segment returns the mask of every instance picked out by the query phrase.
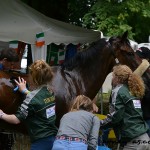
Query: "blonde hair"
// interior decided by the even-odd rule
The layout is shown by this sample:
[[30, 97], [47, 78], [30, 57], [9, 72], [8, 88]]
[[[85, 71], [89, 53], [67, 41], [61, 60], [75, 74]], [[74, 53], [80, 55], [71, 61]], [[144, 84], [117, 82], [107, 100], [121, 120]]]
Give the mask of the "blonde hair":
[[93, 103], [91, 99], [83, 95], [78, 95], [74, 100], [74, 102], [71, 108], [71, 111], [83, 110], [90, 111], [88, 112], [93, 111]]
[[53, 72], [52, 74], [51, 67], [43, 60], [36, 60], [29, 68], [30, 73], [32, 77], [34, 83], [39, 86], [45, 84], [47, 84], [50, 80], [51, 82], [51, 80], [53, 76]]
[[127, 84], [129, 89], [129, 90], [133, 96], [135, 96], [139, 98], [142, 98], [144, 96], [145, 90], [145, 86], [143, 81], [142, 78], [138, 75], [132, 72], [132, 71], [128, 66], [124, 65], [117, 65], [119, 66], [115, 66], [113, 69], [113, 72], [116, 77], [117, 75], [117, 77], [119, 81], [119, 83], [123, 84]]

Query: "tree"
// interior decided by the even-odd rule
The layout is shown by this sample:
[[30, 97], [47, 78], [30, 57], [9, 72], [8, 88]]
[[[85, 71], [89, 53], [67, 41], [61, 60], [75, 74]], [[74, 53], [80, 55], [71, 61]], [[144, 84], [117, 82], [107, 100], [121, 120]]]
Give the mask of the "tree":
[[90, 9], [93, 4], [94, 4], [96, 0], [21, 0], [25, 3], [31, 7], [42, 13], [47, 16], [51, 18], [57, 19], [58, 20], [63, 21], [80, 26], [82, 26], [83, 22], [82, 18]]
[[148, 42], [148, 38], [150, 34], [150, 27], [149, 29], [150, 21], [150, 0], [96, 0], [21, 0], [25, 2], [30, 6], [39, 11], [47, 16], [55, 19], [73, 24], [84, 27], [89, 29], [93, 29], [102, 31], [103, 32], [105, 36], [119, 35], [126, 31], [127, 29], [129, 32], [129, 38], [134, 40], [140, 43], [144, 42]]
[[42, 13], [47, 16], [51, 18], [66, 22], [69, 22], [68, 4], [68, 0], [21, 0], [25, 3], [31, 7]]
[[122, 34], [124, 31], [128, 30], [130, 34], [129, 34], [131, 39], [133, 39], [138, 42], [146, 42], [148, 41], [148, 37], [150, 34], [150, 27], [149, 29], [150, 21], [150, 0], [142, 0], [144, 1], [138, 0], [98, 0], [91, 8], [89, 12], [84, 16], [83, 20], [86, 27], [89, 28], [100, 30], [106, 35], [109, 36]]
[[69, 23], [74, 24], [79, 26], [83, 26], [83, 18], [85, 14], [89, 12], [90, 8], [93, 6], [96, 1], [97, 0], [68, 0], [68, 5], [69, 19]]

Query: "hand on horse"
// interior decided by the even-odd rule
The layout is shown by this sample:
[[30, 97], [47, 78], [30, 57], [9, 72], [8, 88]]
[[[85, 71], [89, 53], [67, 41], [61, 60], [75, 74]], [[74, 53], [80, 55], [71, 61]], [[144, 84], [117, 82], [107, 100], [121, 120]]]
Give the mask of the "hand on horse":
[[18, 77], [18, 82], [16, 79], [15, 81], [18, 87], [20, 92], [24, 92], [22, 91], [26, 90], [26, 81], [22, 78]]
[[2, 117], [5, 113], [0, 109], [0, 119], [2, 119]]
[[99, 109], [95, 103], [93, 103], [93, 113], [97, 113]]

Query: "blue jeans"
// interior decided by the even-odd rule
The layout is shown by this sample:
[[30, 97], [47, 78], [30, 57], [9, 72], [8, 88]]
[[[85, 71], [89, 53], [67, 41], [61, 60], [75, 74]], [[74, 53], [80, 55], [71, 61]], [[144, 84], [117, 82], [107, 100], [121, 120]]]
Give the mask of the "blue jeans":
[[48, 136], [50, 137], [43, 138], [36, 141], [31, 144], [31, 146], [30, 150], [51, 150], [55, 139], [55, 136]]
[[52, 150], [87, 150], [88, 146], [87, 144], [86, 146], [86, 144], [82, 142], [72, 141], [65, 140], [61, 140], [57, 139], [59, 140], [55, 140], [55, 142], [54, 142]]

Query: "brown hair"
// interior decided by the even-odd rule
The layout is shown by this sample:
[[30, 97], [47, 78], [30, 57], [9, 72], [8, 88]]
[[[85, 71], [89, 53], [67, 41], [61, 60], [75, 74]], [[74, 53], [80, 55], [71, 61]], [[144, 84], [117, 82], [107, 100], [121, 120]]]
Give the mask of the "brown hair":
[[7, 48], [9, 49], [4, 49], [0, 51], [0, 61], [4, 59], [5, 58], [6, 58], [8, 62], [18, 62], [19, 61], [19, 57], [15, 49], [11, 48]]
[[74, 100], [74, 102], [71, 108], [71, 111], [83, 110], [90, 111], [88, 112], [93, 111], [93, 103], [91, 99], [83, 95], [78, 95]]
[[143, 97], [145, 92], [145, 88], [144, 83], [141, 77], [134, 73], [132, 71], [128, 66], [124, 65], [117, 65], [119, 66], [115, 66], [113, 69], [113, 72], [116, 77], [117, 75], [117, 77], [119, 81], [119, 83], [123, 84], [127, 84], [132, 95], [138, 97], [138, 98], [142, 98]]
[[51, 80], [53, 76], [53, 74], [50, 66], [43, 60], [36, 60], [29, 68], [30, 73], [32, 77], [34, 83], [39, 86], [40, 85], [46, 84], [51, 81]]

